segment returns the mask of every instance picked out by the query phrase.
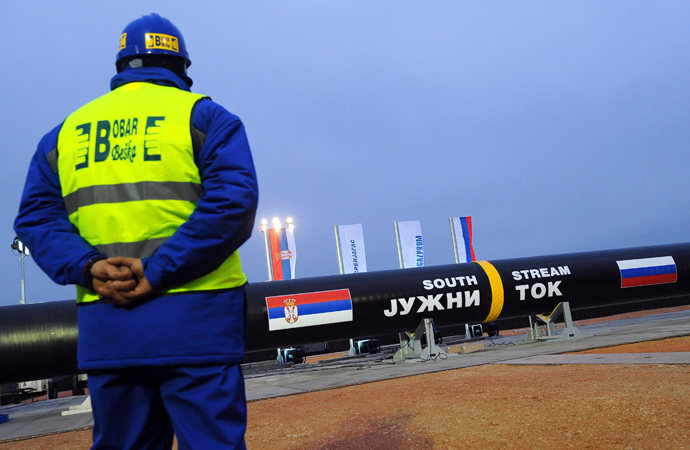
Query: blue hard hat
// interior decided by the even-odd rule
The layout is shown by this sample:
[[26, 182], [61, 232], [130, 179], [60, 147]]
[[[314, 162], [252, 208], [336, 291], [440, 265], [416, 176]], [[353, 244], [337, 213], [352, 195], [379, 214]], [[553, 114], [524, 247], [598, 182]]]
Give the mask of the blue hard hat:
[[119, 50], [117, 54], [116, 63], [118, 68], [122, 60], [138, 55], [164, 55], [182, 58], [188, 68], [191, 64], [184, 39], [178, 28], [167, 19], [155, 13], [151, 13], [133, 21], [125, 27], [120, 37]]

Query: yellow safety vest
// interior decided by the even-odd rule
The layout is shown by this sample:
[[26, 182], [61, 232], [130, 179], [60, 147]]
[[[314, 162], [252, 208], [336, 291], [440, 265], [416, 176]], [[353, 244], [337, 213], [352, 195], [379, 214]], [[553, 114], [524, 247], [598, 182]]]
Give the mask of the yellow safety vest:
[[[195, 163], [191, 125], [191, 116], [194, 105], [205, 96], [170, 87], [135, 81], [120, 87], [80, 108], [65, 120], [58, 136], [57, 164], [61, 187], [70, 220], [82, 237], [104, 255], [143, 258], [151, 255], [190, 217], [203, 190], [198, 169]], [[169, 290], [164, 293], [213, 290], [237, 287], [246, 283], [238, 253], [234, 252], [220, 267], [204, 276]], [[97, 296], [84, 287], [77, 286], [77, 303], [97, 301]]]

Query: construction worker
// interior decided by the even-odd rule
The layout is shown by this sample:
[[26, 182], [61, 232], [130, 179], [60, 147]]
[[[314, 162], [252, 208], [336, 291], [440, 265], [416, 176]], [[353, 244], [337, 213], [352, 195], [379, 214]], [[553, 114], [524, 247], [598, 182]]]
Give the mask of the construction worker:
[[30, 248], [38, 265], [58, 284], [76, 284], [79, 328], [78, 368], [87, 373], [94, 417], [93, 448], [171, 448], [175, 434], [181, 449], [245, 448], [246, 404], [242, 369], [246, 320], [244, 286], [246, 282], [237, 250], [251, 235], [258, 201], [257, 179], [245, 130], [241, 120], [207, 97], [189, 92], [193, 82], [186, 73], [191, 63], [182, 34], [170, 21], [154, 13], [132, 21], [121, 34], [116, 62], [117, 74], [111, 79], [111, 91], [78, 109], [42, 138], [32, 159], [15, 224], [17, 235]]

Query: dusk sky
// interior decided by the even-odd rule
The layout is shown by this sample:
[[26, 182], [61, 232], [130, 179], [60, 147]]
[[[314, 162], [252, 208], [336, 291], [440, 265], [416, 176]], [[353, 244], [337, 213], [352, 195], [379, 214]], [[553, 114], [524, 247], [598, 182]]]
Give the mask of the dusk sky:
[[[487, 260], [689, 242], [690, 216], [684, 209], [690, 192], [690, 2], [684, 1], [466, 1], [186, 1], [52, 2], [28, 0], [3, 3], [0, 37], [3, 46], [1, 143], [5, 174], [2, 183], [0, 234], [5, 243], [0, 263], [5, 288], [0, 293], [0, 306], [20, 303], [20, 258], [12, 253], [13, 225], [29, 163], [41, 137], [77, 108], [108, 91], [121, 31], [133, 19], [154, 11], [171, 20], [182, 31], [192, 62], [193, 91], [206, 94], [244, 120], [259, 178], [260, 201], [255, 232], [240, 252], [250, 282], [265, 282], [268, 276], [260, 219], [294, 217], [297, 252], [296, 274], [299, 278], [339, 273], [333, 226], [362, 223], [369, 271], [398, 268], [393, 221], [421, 221], [427, 266], [454, 263], [448, 217], [472, 215], [476, 258]], [[25, 260], [27, 302], [75, 299], [74, 287], [54, 285], [29, 256]]]

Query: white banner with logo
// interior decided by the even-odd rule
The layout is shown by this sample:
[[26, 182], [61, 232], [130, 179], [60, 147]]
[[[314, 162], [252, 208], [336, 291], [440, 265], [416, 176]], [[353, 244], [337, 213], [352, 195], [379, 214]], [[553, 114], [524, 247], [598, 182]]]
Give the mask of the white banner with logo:
[[336, 225], [336, 238], [341, 266], [341, 273], [347, 274], [354, 273], [362, 273], [367, 271], [365, 249], [362, 224], [354, 224], [352, 225]]
[[398, 245], [398, 250], [401, 268], [420, 267], [424, 267], [424, 255], [423, 242], [420, 221], [406, 221], [404, 222], [395, 222], [396, 238]]

